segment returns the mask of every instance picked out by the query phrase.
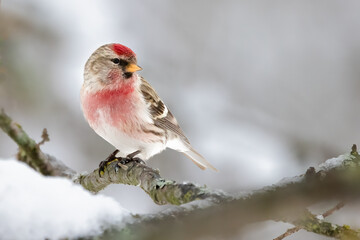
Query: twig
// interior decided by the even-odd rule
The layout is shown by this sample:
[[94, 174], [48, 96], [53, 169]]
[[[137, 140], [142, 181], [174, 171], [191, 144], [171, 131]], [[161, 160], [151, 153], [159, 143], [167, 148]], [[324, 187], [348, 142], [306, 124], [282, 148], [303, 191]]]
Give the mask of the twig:
[[[335, 212], [343, 207], [344, 207], [345, 203], [346, 202], [342, 201], [340, 202], [332, 208], [328, 210], [324, 213], [320, 215], [321, 217], [322, 218], [317, 217], [318, 220], [319, 218], [319, 222], [317, 224], [317, 225], [321, 225], [320, 220], [329, 216]], [[281, 240], [288, 236], [297, 232], [303, 228], [299, 226], [297, 226], [289, 229], [283, 234], [273, 239], [274, 240]], [[339, 225], [338, 227], [340, 227]]]
[[335, 206], [332, 208], [328, 210], [324, 213], [322, 215], [323, 218], [325, 218], [329, 216], [335, 212], [336, 211], [340, 209], [345, 206], [345, 202], [343, 201], [340, 202]]
[[46, 128], [44, 128], [41, 136], [42, 140], [37, 144], [39, 146], [45, 143], [45, 142], [49, 142], [50, 140], [48, 133]]
[[301, 230], [301, 227], [297, 226], [292, 228], [291, 228], [286, 231], [286, 232], [279, 236], [273, 239], [274, 240], [281, 240], [288, 236], [289, 236], [294, 233], [299, 232], [297, 231]]

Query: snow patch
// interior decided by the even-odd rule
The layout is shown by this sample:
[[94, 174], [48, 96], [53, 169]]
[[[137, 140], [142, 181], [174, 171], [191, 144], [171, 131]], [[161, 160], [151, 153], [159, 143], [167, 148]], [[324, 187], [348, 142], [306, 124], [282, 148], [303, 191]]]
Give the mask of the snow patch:
[[[354, 157], [350, 154], [344, 154], [337, 157], [326, 160], [326, 161], [318, 166], [318, 169], [321, 170], [326, 171], [339, 166], [346, 160], [352, 159]], [[299, 175], [301, 176], [297, 176], [288, 178], [284, 178], [277, 183], [276, 185], [279, 186], [283, 186], [288, 184], [293, 183], [299, 182], [303, 180], [303, 175]]]
[[46, 177], [39, 174], [25, 164], [15, 160], [0, 160], [0, 217], [1, 221], [0, 228], [0, 235], [2, 239], [46, 239], [75, 238], [93, 235], [100, 234], [106, 225], [113, 224], [120, 224], [125, 221], [126, 216], [130, 219], [130, 213], [119, 205], [116, 201], [109, 197], [101, 195], [94, 195], [86, 191], [80, 186], [73, 183], [68, 179], [57, 177]]
[[351, 154], [344, 154], [339, 156], [338, 157], [329, 159], [323, 163], [319, 165], [320, 170], [324, 170], [325, 171], [330, 169], [333, 168], [340, 166], [343, 162], [345, 160], [353, 158]]
[[294, 183], [297, 183], [303, 180], [303, 176], [301, 174], [300, 176], [288, 177], [282, 179], [275, 185], [278, 186], [283, 186]]

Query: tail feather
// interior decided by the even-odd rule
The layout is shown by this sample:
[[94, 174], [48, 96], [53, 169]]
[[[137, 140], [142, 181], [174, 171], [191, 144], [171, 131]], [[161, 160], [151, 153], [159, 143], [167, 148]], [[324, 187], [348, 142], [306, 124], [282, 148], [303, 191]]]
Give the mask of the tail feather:
[[215, 167], [210, 164], [207, 160], [196, 151], [192, 148], [187, 151], [182, 152], [191, 160], [200, 168], [203, 170], [209, 168], [215, 171], [218, 171]]

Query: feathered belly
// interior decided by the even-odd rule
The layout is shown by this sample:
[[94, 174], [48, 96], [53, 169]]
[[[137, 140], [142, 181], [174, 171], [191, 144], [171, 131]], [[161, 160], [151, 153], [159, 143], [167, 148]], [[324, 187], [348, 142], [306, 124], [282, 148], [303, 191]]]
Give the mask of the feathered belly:
[[140, 149], [141, 153], [137, 156], [145, 160], [155, 154], [160, 152], [166, 148], [166, 142], [165, 135], [157, 129], [155, 130], [152, 125], [144, 121], [135, 114], [124, 116], [119, 114], [111, 113], [111, 109], [97, 109], [97, 121], [93, 122], [89, 121], [90, 126], [94, 129], [95, 132], [115, 147], [120, 150], [123, 157]]

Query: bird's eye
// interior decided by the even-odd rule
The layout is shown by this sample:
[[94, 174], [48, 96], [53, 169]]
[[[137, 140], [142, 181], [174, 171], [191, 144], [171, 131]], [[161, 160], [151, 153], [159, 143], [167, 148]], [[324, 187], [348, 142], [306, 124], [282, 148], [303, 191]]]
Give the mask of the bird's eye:
[[116, 58], [110, 60], [112, 61], [112, 62], [116, 64], [119, 64], [120, 63], [120, 59]]
[[112, 61], [112, 62], [120, 66], [126, 66], [130, 63], [127, 61], [122, 59], [116, 58], [110, 60]]

